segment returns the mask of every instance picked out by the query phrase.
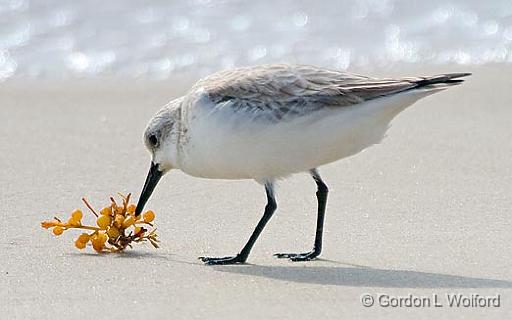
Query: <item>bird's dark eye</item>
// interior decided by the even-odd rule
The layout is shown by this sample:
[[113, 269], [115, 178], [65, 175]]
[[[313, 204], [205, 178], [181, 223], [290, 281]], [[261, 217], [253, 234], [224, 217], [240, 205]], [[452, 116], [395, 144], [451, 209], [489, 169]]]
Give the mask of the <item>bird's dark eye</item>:
[[151, 134], [148, 138], [149, 143], [154, 147], [157, 146], [158, 140], [156, 136], [157, 135]]

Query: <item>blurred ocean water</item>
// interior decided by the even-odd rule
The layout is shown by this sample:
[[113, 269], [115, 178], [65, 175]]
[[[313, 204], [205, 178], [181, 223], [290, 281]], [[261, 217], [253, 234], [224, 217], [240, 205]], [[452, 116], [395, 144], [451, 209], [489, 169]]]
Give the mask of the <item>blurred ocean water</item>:
[[135, 78], [165, 79], [176, 74], [205, 75], [217, 70], [237, 66], [279, 62], [312, 64], [343, 69], [395, 68], [413, 63], [430, 64], [456, 63], [461, 64], [512, 63], [512, 0], [438, 0], [424, 1], [408, 0], [310, 1], [276, 0], [272, 1], [198, 0], [177, 1], [75, 0], [0, 0], [0, 80], [16, 77], [62, 79], [107, 76]]

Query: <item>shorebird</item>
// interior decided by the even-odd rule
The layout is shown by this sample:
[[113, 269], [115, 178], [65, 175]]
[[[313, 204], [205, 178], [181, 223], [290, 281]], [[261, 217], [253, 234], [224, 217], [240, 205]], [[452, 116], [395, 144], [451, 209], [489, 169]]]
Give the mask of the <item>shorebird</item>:
[[312, 251], [304, 253], [281, 253], [274, 255], [279, 258], [288, 258], [293, 261], [305, 261], [314, 259], [321, 254], [323, 228], [328, 189], [316, 168], [355, 154], [370, 146], [380, 142], [394, 117], [419, 99], [463, 82], [462, 78], [471, 73], [453, 73], [422, 77], [413, 77], [393, 79], [380, 79], [311, 66], [295, 65], [263, 65], [218, 72], [200, 80], [183, 96], [172, 101], [165, 106], [150, 120], [144, 133], [144, 142], [152, 157], [150, 168], [137, 205], [136, 214], [139, 215], [161, 177], [172, 169], [178, 169], [191, 176], [214, 179], [252, 179], [264, 186], [267, 200], [263, 215], [246, 244], [238, 254], [221, 258], [199, 257], [207, 265], [245, 263], [255, 242], [277, 208], [274, 192], [275, 181], [296, 173], [309, 172], [317, 186], [316, 194], [318, 205], [315, 240]]

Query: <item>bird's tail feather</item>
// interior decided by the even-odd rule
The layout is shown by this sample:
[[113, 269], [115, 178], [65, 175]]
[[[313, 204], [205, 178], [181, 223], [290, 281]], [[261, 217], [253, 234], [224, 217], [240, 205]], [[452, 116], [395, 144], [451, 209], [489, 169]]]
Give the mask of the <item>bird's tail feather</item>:
[[425, 77], [415, 78], [412, 82], [416, 84], [416, 88], [415, 86], [414, 89], [423, 88], [439, 88], [451, 86], [460, 84], [460, 83], [464, 82], [464, 79], [458, 79], [471, 75], [471, 73], [450, 73], [448, 74], [444, 74]]

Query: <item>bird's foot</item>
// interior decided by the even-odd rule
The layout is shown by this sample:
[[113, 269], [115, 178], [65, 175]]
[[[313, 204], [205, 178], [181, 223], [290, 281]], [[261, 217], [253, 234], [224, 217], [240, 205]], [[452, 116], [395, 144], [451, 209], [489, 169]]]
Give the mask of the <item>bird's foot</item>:
[[313, 251], [304, 253], [280, 253], [274, 254], [275, 257], [280, 258], [286, 258], [290, 260], [295, 262], [300, 261], [308, 261], [316, 259], [319, 255], [321, 253], [314, 250]]
[[241, 264], [245, 263], [246, 259], [246, 258], [241, 257], [239, 253], [235, 256], [219, 257], [201, 257], [197, 258], [199, 259], [207, 265], [224, 265], [237, 264]]

